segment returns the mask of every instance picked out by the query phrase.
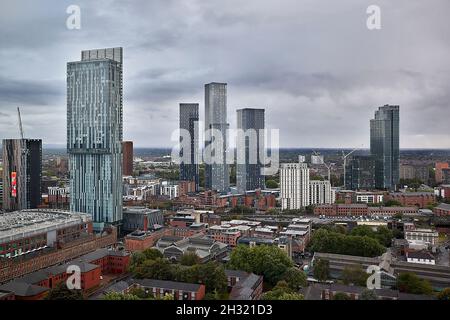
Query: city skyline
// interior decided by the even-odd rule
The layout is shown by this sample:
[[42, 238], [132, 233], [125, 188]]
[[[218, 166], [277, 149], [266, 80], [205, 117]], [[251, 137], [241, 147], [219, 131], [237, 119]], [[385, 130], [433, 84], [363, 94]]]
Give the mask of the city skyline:
[[[249, 1], [240, 9], [231, 1], [224, 5], [220, 14], [212, 10], [212, 4], [194, 2], [189, 5], [155, 2], [120, 6], [119, 2], [111, 1], [109, 5], [81, 2], [82, 23], [80, 30], [68, 30], [65, 25], [67, 3], [61, 0], [51, 8], [43, 8], [33, 2], [19, 1], [5, 5], [1, 18], [3, 57], [0, 61], [0, 92], [3, 99], [0, 103], [0, 135], [5, 138], [16, 138], [15, 107], [23, 108], [24, 128], [27, 136], [41, 138], [45, 145], [63, 145], [65, 140], [65, 104], [64, 73], [65, 61], [76, 60], [76, 52], [88, 48], [122, 46], [129, 53], [123, 63], [127, 66], [124, 81], [127, 85], [124, 98], [124, 139], [134, 141], [136, 147], [171, 147], [170, 133], [178, 127], [177, 106], [181, 101], [203, 101], [202, 84], [214, 81], [228, 82], [229, 114], [240, 108], [266, 105], [267, 128], [282, 128], [280, 135], [281, 147], [349, 147], [361, 145], [368, 149], [369, 133], [365, 120], [371, 118], [373, 108], [386, 104], [402, 105], [401, 148], [448, 148], [449, 136], [446, 132], [446, 120], [450, 115], [448, 105], [450, 92], [447, 87], [450, 65], [444, 57], [449, 45], [445, 35], [448, 30], [445, 13], [446, 1], [438, 1], [431, 10], [424, 10], [426, 4], [409, 5], [406, 1], [401, 10], [394, 8], [386, 1], [379, 2], [383, 15], [383, 28], [378, 31], [369, 31], [365, 26], [367, 1], [312, 6], [307, 2], [285, 1], [284, 6], [274, 6], [271, 2]], [[134, 22], [123, 26], [110, 24], [120, 16]], [[23, 48], [24, 43], [37, 54], [31, 57]], [[33, 23], [44, 19], [48, 22], [33, 29]], [[242, 46], [237, 55], [231, 42]], [[419, 11], [423, 19], [409, 19]], [[235, 118], [230, 117], [230, 128], [236, 127]], [[336, 25], [327, 17], [333, 11]], [[219, 31], [225, 41], [216, 41]], [[312, 39], [309, 30], [319, 35]], [[200, 118], [205, 117], [200, 103]], [[15, 13], [15, 22], [7, 18]], [[141, 34], [137, 30], [152, 30]], [[251, 29], [256, 23], [258, 31]]]

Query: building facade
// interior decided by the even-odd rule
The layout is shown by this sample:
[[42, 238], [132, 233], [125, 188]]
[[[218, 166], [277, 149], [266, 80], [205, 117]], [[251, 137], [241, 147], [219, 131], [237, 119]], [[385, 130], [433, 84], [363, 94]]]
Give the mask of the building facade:
[[247, 108], [237, 110], [237, 128], [238, 130], [237, 143], [236, 183], [238, 192], [243, 192], [251, 190], [261, 189], [265, 189], [265, 178], [261, 171], [264, 165], [264, 160], [260, 158], [260, 154], [264, 155], [265, 151], [264, 140], [265, 118], [265, 109], [258, 109]]
[[126, 176], [132, 176], [133, 174], [133, 142], [131, 141], [125, 141], [122, 143], [123, 157], [123, 175]]
[[370, 150], [371, 154], [374, 158], [375, 164], [375, 188], [380, 189], [397, 190], [399, 182], [399, 167], [400, 163], [399, 148], [399, 106], [386, 105], [379, 108], [375, 113], [374, 119], [370, 120]]
[[346, 173], [346, 186], [345, 186], [347, 190], [370, 190], [375, 188], [375, 162], [372, 156], [354, 156], [349, 162], [347, 166]]
[[[229, 191], [229, 167], [226, 162], [227, 156], [227, 130], [229, 126], [227, 122], [227, 83], [210, 83], [205, 85], [205, 148], [204, 152], [205, 162], [205, 189], [215, 190], [221, 193], [225, 193]], [[212, 138], [212, 130], [216, 133], [217, 137]], [[216, 161], [211, 161], [213, 156]], [[222, 140], [220, 144], [219, 140]]]
[[309, 205], [309, 169], [306, 163], [290, 163], [286, 164], [281, 164], [280, 173], [281, 202], [282, 209], [285, 210], [301, 209]]
[[[189, 135], [189, 143], [183, 143], [184, 147], [180, 151], [181, 162], [180, 165], [180, 181], [193, 181], [195, 184], [195, 191], [199, 191], [199, 143], [198, 139], [199, 131], [199, 104], [195, 103], [180, 103], [180, 110], [179, 126], [180, 130], [185, 130]], [[182, 138], [180, 135], [180, 143], [182, 143]], [[190, 147], [187, 150], [186, 147]], [[185, 158], [187, 161], [183, 161]]]
[[41, 189], [42, 167], [42, 140], [34, 139], [5, 139], [2, 144], [3, 152], [3, 209], [6, 211], [11, 211], [37, 208], [41, 203]]
[[329, 204], [333, 203], [332, 201], [331, 188], [331, 184], [330, 182], [326, 180], [322, 181], [318, 180], [310, 180], [309, 185], [309, 204], [312, 205], [325, 204]]
[[101, 230], [105, 224], [116, 224], [122, 219], [122, 129], [123, 124], [122, 107], [122, 47], [96, 50], [82, 51], [82, 61], [67, 63], [67, 148], [69, 153], [71, 202], [70, 207], [72, 211], [89, 213], [93, 218], [96, 229]]

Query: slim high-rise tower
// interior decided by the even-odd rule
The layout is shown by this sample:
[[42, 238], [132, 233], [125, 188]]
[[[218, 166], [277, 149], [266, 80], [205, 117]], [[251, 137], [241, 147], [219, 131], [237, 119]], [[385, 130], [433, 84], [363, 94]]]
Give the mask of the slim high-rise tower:
[[[215, 161], [211, 161], [205, 164], [205, 189], [214, 190], [224, 193], [229, 192], [229, 167], [226, 163], [227, 153], [227, 130], [229, 126], [227, 122], [227, 83], [210, 83], [205, 85], [205, 158], [215, 157]], [[221, 143], [217, 143], [218, 140], [212, 138], [210, 130], [214, 130], [221, 139]], [[207, 152], [211, 147], [211, 143], [214, 147], [212, 152]]]
[[131, 141], [125, 141], [122, 143], [123, 161], [123, 175], [126, 176], [132, 176], [133, 174], [133, 142]]
[[386, 105], [379, 108], [375, 113], [375, 117], [370, 122], [370, 150], [375, 162], [375, 187], [379, 189], [396, 190], [399, 182], [399, 166], [400, 162], [399, 155], [399, 106]]
[[115, 224], [122, 220], [122, 129], [123, 124], [122, 115], [122, 48], [103, 49], [83, 51], [81, 61], [67, 63], [67, 147], [69, 155], [70, 169], [71, 211], [91, 213], [94, 223], [94, 229], [101, 230], [105, 224]]
[[6, 139], [2, 141], [3, 155], [3, 209], [7, 211], [11, 211], [37, 208], [41, 203], [41, 189], [42, 167], [42, 140], [36, 139]]
[[260, 150], [260, 144], [262, 144], [262, 148], [264, 148], [264, 133], [263, 131], [265, 127], [265, 110], [263, 109], [244, 108], [237, 110], [237, 128], [240, 132], [237, 138], [237, 151], [236, 178], [237, 189], [240, 193], [250, 190], [261, 189], [265, 189], [265, 179], [261, 172], [263, 165], [263, 161], [260, 160], [260, 154], [265, 150]]
[[195, 181], [195, 191], [198, 191], [199, 187], [199, 164], [198, 166], [199, 144], [198, 137], [199, 131], [199, 127], [198, 123], [199, 119], [199, 103], [180, 103], [179, 108], [180, 108], [179, 125], [180, 130], [185, 130], [189, 135], [189, 141], [183, 143], [190, 149], [182, 149], [180, 152], [180, 157], [188, 159], [185, 163], [183, 160], [180, 164], [180, 180], [185, 181]]

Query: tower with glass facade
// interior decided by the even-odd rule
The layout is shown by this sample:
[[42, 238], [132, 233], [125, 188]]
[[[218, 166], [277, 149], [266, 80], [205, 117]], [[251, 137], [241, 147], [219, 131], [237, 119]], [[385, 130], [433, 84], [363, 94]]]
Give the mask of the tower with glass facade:
[[396, 190], [399, 183], [399, 168], [400, 164], [399, 147], [399, 106], [390, 105], [386, 105], [379, 108], [375, 113], [375, 117], [370, 122], [370, 151], [375, 163], [375, 186], [377, 189]]
[[[204, 153], [206, 161], [205, 166], [205, 189], [215, 190], [221, 193], [225, 193], [229, 191], [229, 167], [226, 162], [227, 154], [227, 130], [229, 126], [227, 122], [227, 83], [214, 83], [205, 84], [205, 149]], [[220, 139], [221, 143], [217, 143], [217, 139], [212, 137], [210, 129], [214, 131]], [[210, 147], [212, 143], [213, 148]]]
[[[264, 138], [265, 118], [265, 109], [244, 108], [237, 110], [237, 128], [238, 130], [237, 143], [236, 183], [238, 192], [243, 192], [251, 190], [261, 189], [265, 189], [265, 178], [261, 171], [264, 164], [264, 159], [260, 159], [260, 152], [264, 155]], [[261, 146], [263, 150], [260, 150]]]
[[70, 206], [71, 211], [83, 212], [91, 214], [96, 229], [101, 230], [105, 224], [118, 224], [122, 219], [122, 132], [123, 128], [122, 103], [122, 48], [110, 48], [94, 50], [82, 51], [81, 61], [67, 63], [67, 149], [69, 154], [71, 199]]
[[198, 144], [199, 124], [198, 125], [199, 117], [199, 103], [179, 103], [180, 112], [179, 125], [180, 130], [185, 130], [189, 135], [189, 141], [181, 142], [189, 148], [180, 150], [180, 155], [181, 159], [188, 159], [185, 163], [183, 160], [180, 164], [180, 180], [185, 181], [195, 181], [195, 190], [198, 191], [199, 187], [199, 166], [198, 162], [199, 148]]

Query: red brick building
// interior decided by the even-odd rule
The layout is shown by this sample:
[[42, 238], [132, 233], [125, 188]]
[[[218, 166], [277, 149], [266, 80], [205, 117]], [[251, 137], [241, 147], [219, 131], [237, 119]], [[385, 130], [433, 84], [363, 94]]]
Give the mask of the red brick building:
[[433, 209], [433, 213], [437, 216], [450, 216], [450, 204], [448, 204], [442, 203]]
[[122, 143], [123, 159], [123, 175], [126, 176], [132, 176], [133, 174], [133, 142], [131, 141], [125, 141]]
[[178, 184], [179, 188], [179, 192], [178, 194], [179, 196], [183, 196], [189, 194], [194, 193], [196, 192], [196, 188], [195, 181], [180, 181]]
[[201, 284], [196, 284], [180, 282], [148, 279], [135, 280], [137, 281], [128, 289], [135, 288], [140, 288], [151, 293], [156, 297], [162, 297], [168, 294], [172, 294], [176, 300], [202, 300], [205, 295], [205, 285]]
[[368, 206], [365, 204], [333, 204], [329, 205], [319, 205], [314, 208], [314, 215], [337, 216], [364, 216], [368, 215]]
[[125, 237], [125, 250], [132, 252], [138, 251], [142, 251], [155, 245], [158, 240], [164, 236], [172, 235], [173, 231], [168, 228], [164, 228], [150, 232], [140, 231], [136, 231], [129, 234]]
[[385, 196], [385, 201], [395, 201], [399, 202], [403, 206], [415, 206], [419, 208], [424, 208], [435, 203], [436, 201], [436, 197], [434, 193], [430, 192], [399, 192], [397, 193], [390, 193]]
[[439, 184], [443, 182], [443, 175], [442, 170], [444, 169], [448, 169], [449, 167], [449, 163], [445, 162], [436, 162], [435, 165], [435, 182]]

